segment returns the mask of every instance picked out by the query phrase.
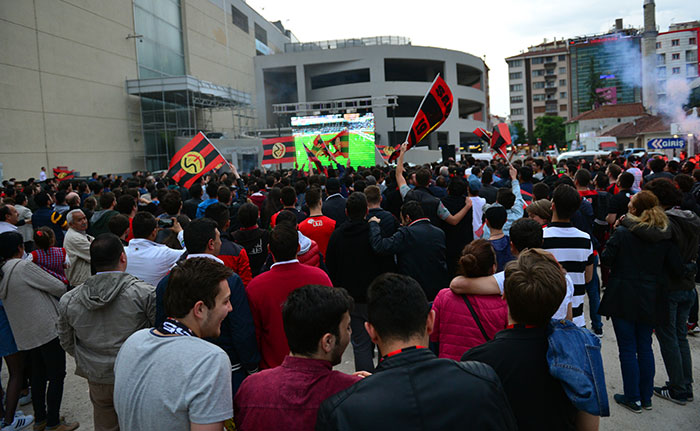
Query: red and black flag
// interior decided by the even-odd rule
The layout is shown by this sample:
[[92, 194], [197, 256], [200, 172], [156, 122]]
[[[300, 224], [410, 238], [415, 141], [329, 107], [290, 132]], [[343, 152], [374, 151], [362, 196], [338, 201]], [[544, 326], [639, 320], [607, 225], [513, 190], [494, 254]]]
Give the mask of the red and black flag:
[[348, 130], [343, 130], [331, 139], [330, 141], [334, 147], [337, 153], [335, 154], [346, 158], [344, 159], [349, 159], [350, 136]]
[[[450, 89], [442, 78], [438, 74], [424, 98], [417, 112], [407, 136], [406, 140], [409, 149], [416, 145], [422, 140], [431, 132], [439, 127], [448, 117], [451, 111], [453, 103], [453, 96]], [[399, 152], [399, 146], [397, 146], [388, 161], [392, 162], [398, 158]]]
[[318, 146], [317, 145], [321, 147], [321, 153], [327, 157], [328, 159], [338, 163], [336, 159], [334, 154], [330, 152], [329, 146], [325, 142], [320, 135], [318, 135], [314, 142], [314, 147]]
[[227, 162], [221, 154], [201, 131], [196, 136], [174, 155], [170, 163], [168, 173], [165, 175], [172, 178], [182, 187], [188, 188], [200, 177]]
[[53, 169], [54, 176], [58, 181], [62, 181], [72, 179], [74, 178], [74, 170], [70, 170], [66, 167], [61, 166]]
[[312, 145], [312, 148], [310, 149], [304, 145], [303, 145], [307, 155], [309, 161], [316, 163], [320, 163], [318, 156], [322, 149], [318, 148], [317, 149], [317, 144], [316, 140], [319, 138], [317, 137], [314, 141]]
[[479, 138], [486, 144], [490, 147], [492, 134], [485, 129], [480, 127], [476, 129], [475, 129], [473, 133], [477, 135], [478, 139]]
[[375, 145], [375, 150], [386, 164], [389, 158], [395, 150], [393, 146], [387, 145]]
[[507, 124], [501, 123], [494, 127], [493, 132], [491, 136], [491, 141], [490, 146], [491, 150], [499, 154], [507, 161], [508, 161], [506, 154], [507, 146], [511, 144], [511, 138], [509, 129]]
[[284, 136], [286, 137], [281, 137], [266, 139], [262, 140], [263, 148], [263, 157], [262, 164], [266, 165], [286, 163], [296, 163], [296, 158], [295, 145], [293, 136]]

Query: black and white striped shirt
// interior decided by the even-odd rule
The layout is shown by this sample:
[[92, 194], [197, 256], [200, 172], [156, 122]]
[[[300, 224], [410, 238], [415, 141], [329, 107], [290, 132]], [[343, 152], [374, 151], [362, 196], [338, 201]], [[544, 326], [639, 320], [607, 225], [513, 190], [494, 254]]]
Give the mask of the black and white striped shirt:
[[572, 301], [572, 310], [573, 322], [580, 327], [585, 326], [585, 318], [583, 310], [584, 298], [586, 292], [585, 271], [587, 266], [594, 263], [593, 247], [590, 235], [572, 226], [571, 223], [553, 222], [543, 230], [543, 248], [551, 253], [568, 273], [574, 284], [574, 293]]

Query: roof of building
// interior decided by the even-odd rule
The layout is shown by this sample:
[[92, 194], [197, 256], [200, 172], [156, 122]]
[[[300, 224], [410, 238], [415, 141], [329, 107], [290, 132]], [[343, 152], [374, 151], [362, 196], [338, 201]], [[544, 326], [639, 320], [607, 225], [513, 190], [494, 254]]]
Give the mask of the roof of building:
[[526, 52], [516, 55], [508, 57], [504, 60], [509, 60], [529, 57], [544, 56], [561, 53], [568, 53], [568, 49], [565, 47], [560, 47], [562, 48], [557, 48], [538, 51], [530, 51]]
[[665, 132], [669, 130], [669, 126], [663, 117], [646, 114], [645, 115], [632, 121], [631, 121], [617, 125], [605, 131], [601, 132], [601, 136], [608, 136], [620, 138], [630, 137], [634, 137], [639, 134], [659, 132]]
[[645, 111], [642, 103], [628, 103], [626, 104], [604, 105], [596, 109], [590, 110], [582, 113], [568, 121], [567, 123], [571, 123], [584, 120], [590, 120], [608, 118], [616, 118], [637, 116], [641, 116], [645, 114]]

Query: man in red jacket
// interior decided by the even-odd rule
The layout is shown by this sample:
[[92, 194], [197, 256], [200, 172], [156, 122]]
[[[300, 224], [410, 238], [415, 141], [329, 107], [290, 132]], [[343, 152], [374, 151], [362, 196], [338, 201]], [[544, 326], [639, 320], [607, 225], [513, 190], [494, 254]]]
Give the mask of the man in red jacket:
[[262, 358], [260, 368], [265, 369], [281, 365], [285, 356], [289, 354], [289, 348], [283, 325], [281, 308], [287, 297], [293, 290], [308, 284], [322, 285], [331, 287], [332, 283], [326, 273], [320, 269], [299, 263], [296, 255], [299, 248], [297, 231], [287, 223], [281, 223], [271, 232], [269, 250], [275, 262], [269, 271], [263, 273], [253, 279], [247, 287], [247, 292], [250, 306], [256, 328], [256, 335]]
[[230, 225], [230, 213], [228, 207], [224, 204], [219, 202], [211, 205], [205, 210], [205, 217], [210, 218], [216, 222], [221, 235], [221, 241], [222, 243], [220, 253], [216, 256], [223, 261], [225, 265], [233, 270], [241, 279], [245, 287], [250, 283], [252, 276], [249, 260], [246, 250], [240, 245], [234, 242], [228, 232]]

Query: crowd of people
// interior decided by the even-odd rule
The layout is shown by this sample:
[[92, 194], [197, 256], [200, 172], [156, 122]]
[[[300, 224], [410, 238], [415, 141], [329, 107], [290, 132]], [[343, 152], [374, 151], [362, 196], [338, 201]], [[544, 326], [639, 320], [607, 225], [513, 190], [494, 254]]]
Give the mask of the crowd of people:
[[[479, 161], [472, 158], [420, 166], [404, 165], [405, 143], [396, 165], [353, 169], [339, 165], [309, 174], [296, 169], [205, 174], [187, 190], [169, 178], [138, 171], [127, 177], [110, 175], [60, 181], [50, 178], [4, 181], [0, 194], [0, 348], [9, 376], [0, 407], [1, 430], [74, 430], [80, 425], [61, 416], [67, 353], [75, 358], [76, 374], [87, 380], [95, 430], [229, 430], [500, 429], [599, 429], [599, 418], [610, 415], [600, 343], [605, 331], [615, 331], [624, 389], [612, 399], [633, 413], [651, 410], [653, 395], [683, 406], [693, 400], [691, 355], [687, 335], [698, 333], [697, 263], [700, 231], [700, 170], [692, 163], [612, 155], [590, 161], [536, 159]], [[333, 370], [352, 342], [355, 374]], [[666, 373], [654, 371], [652, 334], [656, 334]], [[32, 402], [32, 416], [17, 409]]]

